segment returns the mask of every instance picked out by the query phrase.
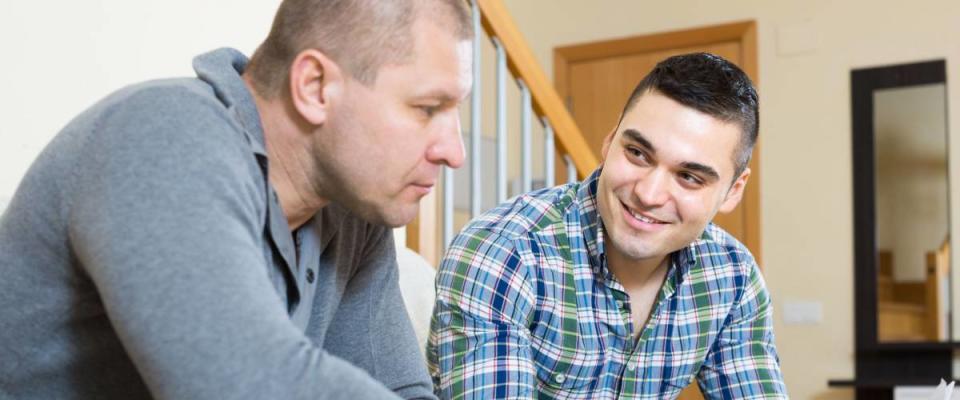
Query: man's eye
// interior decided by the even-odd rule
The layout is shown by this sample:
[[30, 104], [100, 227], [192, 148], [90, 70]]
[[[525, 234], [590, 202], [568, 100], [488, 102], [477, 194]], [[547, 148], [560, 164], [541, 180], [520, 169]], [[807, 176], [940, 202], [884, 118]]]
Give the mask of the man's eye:
[[631, 157], [635, 158], [644, 163], [648, 163], [649, 161], [646, 153], [641, 150], [637, 148], [631, 147], [627, 147], [626, 150]]
[[686, 174], [685, 172], [680, 174], [681, 179], [690, 184], [699, 186], [703, 184], [703, 180], [701, 179], [697, 176], [693, 174], [687, 173]]
[[438, 111], [439, 107], [430, 105], [421, 105], [416, 107], [428, 117], [431, 117]]

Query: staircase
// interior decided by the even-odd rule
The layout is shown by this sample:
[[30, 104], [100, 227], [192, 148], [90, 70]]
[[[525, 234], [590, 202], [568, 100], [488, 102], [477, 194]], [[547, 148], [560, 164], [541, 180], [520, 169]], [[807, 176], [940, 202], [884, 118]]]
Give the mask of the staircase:
[[948, 271], [946, 253], [949, 247], [946, 240], [938, 251], [926, 253], [926, 280], [913, 282], [903, 282], [895, 280], [893, 273], [894, 256], [890, 251], [878, 250], [878, 274], [877, 278], [878, 308], [878, 342], [912, 342], [941, 341], [947, 339], [945, 323], [946, 318], [941, 315], [945, 309], [943, 297]]
[[[421, 201], [419, 217], [406, 228], [406, 246], [420, 254], [434, 266], [438, 265], [443, 251], [452, 240], [457, 227], [508, 198], [508, 193], [518, 194], [535, 188], [533, 173], [534, 153], [541, 153], [544, 176], [537, 180], [540, 186], [554, 186], [558, 169], [569, 181], [583, 178], [599, 165], [576, 124], [517, 28], [501, 0], [473, 0], [471, 4], [476, 35], [473, 48], [474, 88], [469, 106], [470, 124], [465, 136], [469, 176], [459, 173], [463, 179], [455, 179], [455, 173], [445, 167], [439, 193], [429, 195]], [[508, 92], [519, 91], [520, 107], [514, 111], [520, 118], [520, 123], [513, 129], [508, 129]], [[512, 142], [520, 142], [520, 165], [508, 165], [508, 145]], [[495, 103], [493, 124], [485, 120], [482, 106], [485, 96], [492, 96]], [[542, 133], [543, 148], [534, 151], [533, 144], [534, 123]], [[489, 41], [494, 47], [494, 58], [484, 63], [483, 50]], [[490, 161], [481, 150], [485, 147], [492, 147], [497, 157]], [[492, 93], [484, 93], [486, 79], [495, 81]], [[459, 208], [455, 198], [466, 194], [470, 201], [462, 201]], [[491, 174], [495, 175], [495, 185], [483, 185]], [[487, 63], [493, 66], [492, 74], [484, 74]], [[556, 154], [565, 166], [556, 168]], [[512, 180], [516, 190], [508, 190]], [[496, 200], [483, 202], [484, 197]], [[510, 175], [511, 170], [520, 172]]]

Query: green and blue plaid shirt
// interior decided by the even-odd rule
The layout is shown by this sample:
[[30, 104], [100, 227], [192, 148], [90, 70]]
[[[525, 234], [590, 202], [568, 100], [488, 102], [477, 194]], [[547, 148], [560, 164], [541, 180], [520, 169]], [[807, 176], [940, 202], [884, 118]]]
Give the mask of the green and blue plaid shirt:
[[654, 309], [638, 338], [634, 340], [628, 295], [606, 266], [602, 226], [596, 206], [597, 171], [581, 183], [574, 183], [519, 196], [472, 221], [456, 238], [445, 255], [437, 277], [437, 296], [427, 354], [436, 392], [441, 399], [488, 399], [521, 398], [560, 399], [673, 398], [696, 377], [706, 398], [738, 399], [755, 398], [787, 398], [773, 339], [770, 298], [755, 261], [745, 246], [711, 223], [697, 241], [672, 254], [672, 262]]

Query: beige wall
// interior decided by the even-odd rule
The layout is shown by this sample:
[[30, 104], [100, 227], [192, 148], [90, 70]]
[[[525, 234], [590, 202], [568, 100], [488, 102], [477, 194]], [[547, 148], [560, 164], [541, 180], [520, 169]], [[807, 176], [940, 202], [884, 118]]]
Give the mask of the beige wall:
[[[557, 46], [751, 19], [757, 20], [762, 124], [762, 211], [763, 249], [767, 281], [775, 301], [777, 342], [788, 387], [794, 399], [853, 398], [852, 390], [828, 390], [827, 379], [853, 377], [852, 220], [849, 71], [853, 68], [940, 58], [947, 58], [948, 71], [956, 71], [960, 61], [960, 2], [953, 0], [904, 2], [860, 0], [827, 1], [745, 0], [728, 1], [680, 0], [665, 2], [626, 0], [504, 0], [542, 65], [552, 71], [552, 49]], [[820, 301], [823, 305], [823, 323], [816, 325], [784, 325], [781, 316], [784, 301]], [[960, 85], [948, 82], [949, 119], [954, 127], [960, 119]], [[953, 187], [959, 187], [960, 163], [952, 162]], [[949, 141], [954, 161], [960, 153], [960, 138]], [[952, 196], [953, 210], [960, 210], [960, 196]], [[959, 225], [956, 211], [951, 225], [955, 233]], [[778, 44], [779, 34], [787, 42]]]

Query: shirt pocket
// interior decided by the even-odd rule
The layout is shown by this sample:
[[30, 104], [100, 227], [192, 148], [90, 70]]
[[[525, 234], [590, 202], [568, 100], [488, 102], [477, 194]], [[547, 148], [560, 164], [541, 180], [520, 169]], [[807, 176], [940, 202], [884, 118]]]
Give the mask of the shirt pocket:
[[533, 346], [533, 359], [540, 391], [558, 398], [564, 398], [568, 396], [582, 398], [582, 394], [587, 394], [596, 390], [597, 384], [603, 372], [605, 361], [604, 353], [598, 349], [586, 349], [577, 337], [575, 346], [563, 346], [561, 341], [554, 341], [542, 340]]
[[647, 348], [647, 352], [656, 354], [656, 358], [661, 362], [662, 381], [666, 388], [677, 388], [677, 392], [695, 381], [709, 349], [713, 342], [713, 336], [708, 334], [701, 338], [699, 335], [689, 334], [685, 335], [678, 332], [671, 337], [665, 339], [659, 343], [651, 343]]

